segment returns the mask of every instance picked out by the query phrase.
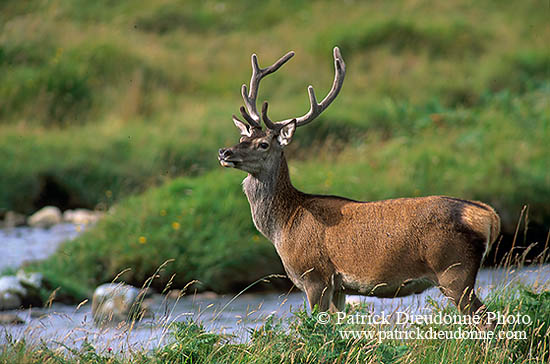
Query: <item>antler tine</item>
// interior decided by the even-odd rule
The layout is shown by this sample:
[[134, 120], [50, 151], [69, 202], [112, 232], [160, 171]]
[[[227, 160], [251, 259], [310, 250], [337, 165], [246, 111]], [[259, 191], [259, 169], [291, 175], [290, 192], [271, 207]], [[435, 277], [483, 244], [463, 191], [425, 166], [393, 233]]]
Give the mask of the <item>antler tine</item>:
[[267, 100], [266, 102], [265, 100], [262, 106], [262, 119], [266, 126], [268, 128], [276, 132], [279, 132], [280, 130], [284, 125], [279, 123], [273, 123], [269, 118], [267, 114], [268, 104]]
[[[335, 47], [333, 51], [335, 72], [335, 75], [332, 87], [326, 97], [318, 104], [315, 94], [314, 89], [311, 85], [308, 88], [308, 92], [310, 104], [310, 110], [304, 115], [296, 119], [296, 128], [307, 124], [312, 121], [328, 107], [337, 96], [343, 84], [346, 70], [345, 64], [338, 47]], [[285, 124], [292, 119], [289, 119], [276, 123]]]
[[253, 127], [255, 127], [261, 129], [261, 127], [260, 123], [256, 122], [247, 112], [244, 106], [241, 106], [240, 109], [241, 114], [246, 121], [247, 122]]
[[[250, 90], [247, 90], [246, 84], [242, 85], [241, 93], [249, 116], [254, 121], [251, 125], [256, 127], [260, 127], [260, 116], [257, 110], [256, 101], [259, 87], [259, 83], [263, 77], [276, 71], [293, 56], [296, 54], [292, 51], [286, 54], [272, 65], [266, 68], [260, 68], [256, 54], [253, 54], [251, 58], [252, 68], [252, 74], [250, 82]], [[243, 114], [243, 117], [249, 121]]]

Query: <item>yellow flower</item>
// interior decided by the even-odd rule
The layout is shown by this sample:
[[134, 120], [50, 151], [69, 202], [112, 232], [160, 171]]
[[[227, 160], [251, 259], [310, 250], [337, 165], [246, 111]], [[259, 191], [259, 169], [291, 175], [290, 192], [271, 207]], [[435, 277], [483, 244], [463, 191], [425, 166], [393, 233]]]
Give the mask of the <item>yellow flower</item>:
[[144, 236], [140, 236], [138, 240], [140, 244], [145, 244], [147, 242], [147, 238]]
[[167, 211], [164, 209], [163, 208], [160, 212], [160, 216], [166, 216], [167, 215]]
[[63, 48], [59, 47], [60, 48], [57, 48], [55, 56], [53, 59], [53, 64], [58, 63], [63, 53]]
[[172, 224], [172, 228], [175, 230], [179, 230], [181, 226], [179, 222], [173, 222]]

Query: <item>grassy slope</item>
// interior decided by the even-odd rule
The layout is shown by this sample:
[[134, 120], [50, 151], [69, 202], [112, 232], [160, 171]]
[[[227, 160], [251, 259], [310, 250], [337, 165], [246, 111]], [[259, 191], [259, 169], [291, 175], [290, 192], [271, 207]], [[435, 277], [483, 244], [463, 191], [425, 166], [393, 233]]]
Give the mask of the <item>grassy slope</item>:
[[[307, 149], [327, 138], [345, 143], [354, 139], [348, 149], [361, 151], [365, 135], [375, 134], [380, 140], [399, 136], [419, 141], [442, 119], [444, 126], [474, 135], [471, 142], [488, 151], [485, 141], [474, 136], [484, 131], [469, 109], [479, 107], [483, 112], [486, 97], [504, 91], [503, 107], [514, 108], [514, 100], [526, 91], [548, 86], [550, 54], [545, 45], [550, 34], [537, 0], [519, 4], [487, 1], [473, 6], [467, 0], [434, 5], [426, 2], [332, 4], [328, 2], [294, 2], [290, 12], [276, 1], [260, 5], [248, 0], [225, 3], [191, 1], [182, 6], [177, 2], [118, 2], [116, 7], [103, 2], [74, 1], [66, 4], [37, 1], [26, 5], [8, 1], [2, 5], [0, 45], [0, 154], [7, 163], [0, 164], [0, 207], [30, 212], [40, 190], [40, 176], [50, 176], [64, 186], [78, 203], [90, 206], [106, 201], [105, 192], [110, 189], [116, 199], [158, 183], [165, 176], [194, 174], [215, 167], [214, 150], [235, 140], [229, 115], [238, 109], [240, 84], [249, 78], [248, 56], [256, 51], [265, 65], [289, 49], [297, 50], [297, 57], [263, 86], [261, 98], [271, 99], [274, 119], [304, 112], [307, 104], [305, 85], [313, 83], [321, 95], [331, 82], [330, 48], [338, 43], [348, 64], [348, 76], [340, 99], [323, 116], [324, 124], [300, 129], [301, 155], [308, 155]], [[548, 134], [548, 119], [543, 116], [544, 92], [535, 112], [504, 119], [498, 129], [511, 133], [521, 127], [538, 127], [543, 136]], [[549, 185], [547, 171], [533, 170], [538, 179]], [[525, 150], [538, 145], [529, 139]], [[509, 143], [511, 148], [520, 149], [520, 142]], [[432, 193], [428, 185], [420, 193]]]
[[[254, 231], [244, 197], [239, 190], [240, 173], [217, 169], [216, 149], [237, 142], [237, 133], [229, 118], [240, 106], [239, 86], [250, 77], [249, 55], [256, 51], [263, 66], [293, 48], [298, 56], [263, 83], [260, 98], [270, 99], [273, 119], [304, 113], [307, 108], [306, 85], [313, 83], [320, 97], [328, 90], [332, 77], [330, 48], [340, 44], [349, 72], [339, 100], [314, 124], [299, 130], [290, 150], [292, 179], [304, 191], [343, 194], [360, 200], [442, 193], [494, 203], [508, 227], [513, 227], [522, 204], [531, 203], [530, 219], [540, 222], [550, 222], [550, 155], [546, 141], [550, 139], [550, 52], [546, 44], [550, 36], [541, 2], [459, 1], [434, 3], [425, 1], [332, 3], [324, 2], [237, 1], [225, 3], [209, 1], [116, 2], [83, 0], [70, 2], [2, 2], [0, 19], [0, 207], [32, 212], [45, 175], [62, 185], [79, 205], [107, 207], [127, 196], [168, 181], [165, 185], [118, 205], [115, 214], [41, 266], [53, 281], [80, 295], [95, 284], [109, 280], [125, 268], [133, 267], [124, 277], [135, 284], [142, 282], [166, 259], [178, 257], [165, 274], [178, 271], [177, 285], [196, 277], [212, 289], [231, 290], [263, 275], [264, 257], [275, 257], [273, 249]], [[223, 264], [233, 247], [242, 259], [229, 268]], [[223, 283], [213, 272], [223, 269], [231, 273]], [[85, 286], [61, 280], [76, 274]], [[189, 185], [201, 193], [186, 195], [184, 186]], [[218, 253], [212, 257], [200, 250], [215, 247]], [[248, 275], [240, 273], [239, 263], [251, 268]], [[140, 235], [148, 237], [147, 244], [135, 245]], [[177, 231], [170, 227], [174, 221], [181, 225]]]

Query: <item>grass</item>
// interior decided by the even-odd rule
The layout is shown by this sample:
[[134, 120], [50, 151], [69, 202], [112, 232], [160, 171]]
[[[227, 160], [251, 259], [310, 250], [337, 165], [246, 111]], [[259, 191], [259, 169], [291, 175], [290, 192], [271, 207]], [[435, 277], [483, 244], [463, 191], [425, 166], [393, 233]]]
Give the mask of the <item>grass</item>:
[[[238, 338], [206, 331], [200, 320], [171, 323], [172, 340], [152, 351], [130, 351], [122, 355], [106, 351], [98, 351], [89, 343], [84, 343], [79, 350], [61, 346], [58, 350], [45, 343], [39, 345], [27, 344], [25, 340], [7, 342], [0, 352], [0, 362], [5, 363], [209, 363], [281, 363], [286, 362], [309, 363], [408, 363], [412, 362], [423, 363], [445, 362], [454, 363], [546, 363], [550, 357], [550, 293], [544, 290], [537, 292], [521, 285], [499, 289], [488, 300], [488, 308], [492, 312], [523, 317], [530, 324], [520, 323], [498, 325], [495, 331], [495, 338], [489, 340], [459, 339], [404, 339], [388, 338], [388, 333], [395, 330], [422, 332], [465, 331], [479, 332], [473, 327], [457, 324], [421, 323], [410, 326], [379, 324], [339, 323], [336, 314], [328, 324], [321, 324], [318, 319], [319, 311], [308, 312], [302, 309], [295, 312], [291, 318], [281, 319], [270, 316], [264, 325], [249, 332], [249, 339], [243, 341]], [[426, 311], [435, 318], [438, 314], [452, 316], [458, 314], [454, 308], [443, 308], [435, 304]], [[355, 315], [369, 315], [371, 308], [364, 305], [351, 307], [346, 308], [347, 317]], [[341, 332], [352, 330], [374, 333], [374, 338], [346, 338]]]
[[[451, 133], [463, 133], [476, 147], [492, 152], [496, 149], [519, 150], [541, 149], [540, 138], [509, 141], [501, 138], [490, 143], [475, 135], [485, 134], [485, 124], [477, 122], [479, 115], [492, 111], [501, 119], [498, 128], [509, 135], [524, 126], [537, 128], [532, 134], [548, 136], [548, 83], [550, 79], [550, 55], [545, 44], [549, 36], [546, 20], [536, 0], [518, 4], [486, 1], [473, 7], [465, 0], [434, 4], [428, 1], [391, 3], [267, 2], [260, 4], [246, 0], [221, 3], [210, 1], [190, 1], [183, 4], [171, 0], [158, 3], [121, 1], [116, 3], [76, 1], [68, 3], [37, 1], [26, 4], [3, 2], [0, 25], [0, 152], [0, 208], [30, 213], [48, 202], [67, 208], [78, 206], [106, 208], [120, 200], [177, 176], [194, 176], [216, 168], [215, 150], [236, 140], [230, 117], [240, 106], [239, 86], [250, 78], [249, 55], [255, 51], [264, 65], [293, 48], [298, 56], [262, 86], [260, 98], [271, 100], [274, 119], [305, 112], [307, 105], [306, 85], [313, 83], [321, 96], [331, 82], [330, 49], [336, 44], [342, 47], [349, 71], [341, 96], [319, 121], [299, 132], [294, 155], [315, 165], [319, 160], [313, 151], [335, 144], [340, 148], [333, 152], [361, 153], [368, 142], [381, 147], [380, 153], [389, 153], [385, 141], [401, 137], [424, 145], [426, 154], [438, 146], [425, 137], [434, 127], [452, 128]], [[550, 179], [544, 168], [548, 161], [544, 154], [527, 158], [534, 166], [534, 175], [505, 195], [534, 188], [546, 197]], [[65, 199], [53, 196], [44, 200], [46, 181], [64, 191]], [[506, 199], [498, 188], [485, 191], [492, 201]], [[485, 176], [494, 172], [492, 163], [477, 166]], [[516, 215], [516, 205], [501, 201], [508, 215]], [[527, 95], [532, 99], [519, 114], [515, 108]], [[434, 193], [430, 185], [419, 184], [420, 194]], [[398, 168], [408, 169], [408, 158], [397, 158]], [[370, 176], [375, 187], [388, 176]], [[525, 197], [520, 194], [509, 198], [518, 201]], [[408, 185], [418, 184], [411, 174]], [[345, 25], [332, 19], [346, 19]], [[466, 190], [466, 196], [477, 192]]]
[[133, 197], [116, 206], [112, 213], [76, 240], [63, 244], [54, 255], [46, 260], [32, 265], [26, 269], [41, 271], [52, 287], [63, 287], [59, 294], [72, 296], [79, 300], [89, 297], [92, 290], [100, 283], [111, 281], [120, 271], [127, 271], [119, 278], [128, 283], [139, 286], [155, 273], [158, 267], [167, 260], [173, 260], [154, 282], [154, 288], [161, 292], [169, 281], [175, 287], [182, 287], [192, 280], [200, 280], [199, 290], [209, 289], [219, 292], [236, 292], [262, 276], [284, 271], [272, 245], [256, 231], [251, 219], [247, 200], [241, 196], [240, 174], [236, 172], [230, 173], [213, 172], [196, 178], [181, 178], [157, 188], [149, 190], [141, 196]]

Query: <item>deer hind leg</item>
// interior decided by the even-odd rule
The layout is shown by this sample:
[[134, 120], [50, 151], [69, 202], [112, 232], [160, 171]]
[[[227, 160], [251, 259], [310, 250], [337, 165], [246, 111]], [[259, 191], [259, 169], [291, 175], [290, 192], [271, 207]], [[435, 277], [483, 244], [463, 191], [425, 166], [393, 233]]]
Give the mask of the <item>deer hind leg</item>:
[[457, 263], [452, 265], [442, 272], [437, 275], [438, 282], [441, 292], [455, 304], [461, 314], [472, 315], [479, 311], [484, 305], [478, 298], [475, 293], [474, 288], [476, 276], [477, 276], [478, 266], [465, 265], [464, 263]]
[[461, 266], [457, 264], [453, 265], [443, 272], [437, 275], [440, 291], [446, 296], [456, 305], [461, 314], [472, 315], [476, 314], [481, 316], [482, 319], [478, 327], [483, 330], [490, 330], [494, 329], [494, 324], [487, 321], [486, 311], [486, 307], [476, 295], [474, 288], [477, 272], [480, 266]]
[[339, 273], [334, 273], [331, 278], [333, 289], [333, 295], [332, 299], [330, 303], [329, 311], [333, 313], [336, 312], [343, 311], [345, 307], [345, 301], [346, 295], [343, 290], [343, 282], [342, 277]]

